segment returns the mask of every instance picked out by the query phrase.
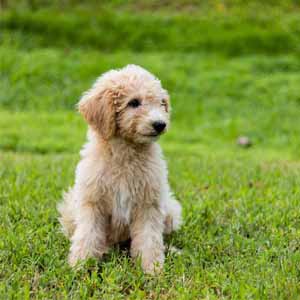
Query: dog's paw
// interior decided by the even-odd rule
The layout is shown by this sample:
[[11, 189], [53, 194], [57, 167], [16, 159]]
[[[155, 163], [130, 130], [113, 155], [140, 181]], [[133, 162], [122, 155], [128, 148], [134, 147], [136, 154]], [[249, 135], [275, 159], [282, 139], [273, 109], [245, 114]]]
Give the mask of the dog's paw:
[[68, 258], [69, 265], [72, 267], [75, 267], [79, 262], [84, 260], [88, 258], [89, 256], [88, 252], [83, 249], [77, 249], [75, 250], [71, 250], [71, 251]]
[[141, 261], [143, 270], [146, 274], [153, 275], [161, 273], [163, 269], [164, 259], [164, 254], [163, 252], [161, 253], [156, 253], [156, 255], [153, 255], [153, 253], [151, 253], [148, 255], [144, 253], [144, 254]]
[[92, 247], [88, 247], [85, 243], [77, 243], [79, 244], [74, 244], [72, 245], [68, 259], [69, 264], [71, 267], [75, 267], [79, 262], [87, 259], [92, 257], [100, 259], [106, 253], [108, 249], [106, 247], [94, 249]]
[[149, 275], [156, 275], [162, 272], [163, 268], [163, 263], [158, 261], [153, 262], [143, 263], [142, 264], [142, 268], [145, 273]]

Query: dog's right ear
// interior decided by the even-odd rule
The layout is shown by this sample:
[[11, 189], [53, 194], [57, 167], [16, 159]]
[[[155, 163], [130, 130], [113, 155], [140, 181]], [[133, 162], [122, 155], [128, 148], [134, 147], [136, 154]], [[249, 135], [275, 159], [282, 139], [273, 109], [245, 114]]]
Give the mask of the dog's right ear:
[[113, 136], [115, 132], [116, 123], [115, 116], [115, 110], [114, 103], [113, 92], [107, 89], [98, 90], [94, 87], [84, 94], [79, 102], [77, 106], [79, 111], [90, 126], [96, 130], [101, 134], [103, 138], [107, 140]]

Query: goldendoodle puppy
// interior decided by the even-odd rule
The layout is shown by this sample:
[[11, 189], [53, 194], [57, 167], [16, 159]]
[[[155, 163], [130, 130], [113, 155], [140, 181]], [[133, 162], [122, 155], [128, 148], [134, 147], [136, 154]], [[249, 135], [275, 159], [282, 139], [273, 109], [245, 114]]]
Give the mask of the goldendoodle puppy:
[[145, 272], [150, 273], [161, 269], [164, 259], [163, 233], [168, 233], [179, 228], [181, 221], [181, 206], [174, 198], [170, 190], [167, 177], [167, 167], [160, 147], [156, 142], [159, 136], [168, 130], [170, 107], [168, 92], [162, 88], [160, 81], [143, 68], [133, 65], [129, 65], [121, 69], [110, 71], [100, 76], [90, 90], [85, 93], [79, 102], [78, 107], [80, 112], [89, 125], [88, 140], [81, 152], [81, 160], [77, 165], [75, 183], [64, 196], [63, 202], [59, 204], [60, 219], [64, 232], [71, 240], [69, 263], [73, 266], [80, 260], [90, 257], [101, 257], [112, 244], [131, 238], [131, 256], [141, 258], [142, 267]]

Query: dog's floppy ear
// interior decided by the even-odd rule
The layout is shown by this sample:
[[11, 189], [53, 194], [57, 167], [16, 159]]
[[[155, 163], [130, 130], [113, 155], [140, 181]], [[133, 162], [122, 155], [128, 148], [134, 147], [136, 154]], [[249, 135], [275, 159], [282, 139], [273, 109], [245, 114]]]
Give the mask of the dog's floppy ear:
[[107, 140], [112, 137], [115, 133], [116, 126], [115, 113], [114, 100], [112, 91], [106, 89], [102, 89], [98, 90], [95, 86], [93, 88], [84, 94], [78, 104], [78, 109], [90, 126], [96, 130], [101, 134], [103, 138]]

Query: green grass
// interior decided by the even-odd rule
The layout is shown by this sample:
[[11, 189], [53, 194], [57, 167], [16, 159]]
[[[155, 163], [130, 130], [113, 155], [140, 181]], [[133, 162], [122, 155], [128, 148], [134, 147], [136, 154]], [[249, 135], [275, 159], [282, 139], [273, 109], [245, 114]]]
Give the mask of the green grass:
[[39, 10], [35, 12], [14, 11], [3, 14], [0, 23], [2, 27], [21, 39], [20, 45], [30, 48], [37, 46], [48, 47], [60, 47], [68, 49], [71, 45], [82, 48], [95, 48], [105, 51], [126, 50], [130, 49], [134, 51], [157, 51], [196, 52], [203, 51], [223, 53], [225, 55], [231, 55], [255, 53], [265, 53], [270, 54], [300, 51], [299, 44], [299, 13], [282, 13], [270, 10], [271, 16], [263, 14], [256, 15], [256, 10], [248, 14], [234, 14], [229, 17], [223, 14], [210, 16], [204, 15], [190, 15], [185, 14], [173, 15], [154, 15], [150, 13], [135, 13], [125, 12], [121, 14], [111, 10], [105, 11], [100, 14], [77, 11], [66, 14], [62, 11]]
[[[300, 65], [297, 38], [299, 14], [296, 1], [275, 1], [268, 3], [270, 10], [265, 19], [262, 12], [252, 18], [254, 7], [261, 5], [255, 1], [248, 7], [238, 1], [225, 1], [225, 12], [219, 1], [205, 2], [199, 6], [193, 1], [180, 0], [167, 11], [168, 6], [163, 2], [159, 7], [154, 0], [134, 6], [131, 2], [114, 1], [108, 4], [104, 1], [101, 7], [91, 1], [89, 6], [76, 5], [66, 13], [59, 13], [57, 4], [31, 7], [24, 1], [21, 7], [12, 2], [11, 7], [2, 14], [0, 44], [1, 69], [0, 78], [0, 299], [275, 299], [299, 299], [300, 291], [300, 117]], [[170, 92], [173, 106], [171, 131], [160, 140], [169, 164], [170, 183], [184, 210], [184, 224], [181, 230], [166, 239], [166, 245], [182, 248], [182, 254], [177, 256], [168, 252], [164, 272], [156, 277], [147, 276], [131, 261], [126, 247], [116, 246], [101, 263], [91, 259], [80, 271], [71, 270], [67, 264], [68, 242], [61, 233], [57, 219], [56, 204], [60, 200], [62, 191], [72, 184], [80, 147], [85, 141], [86, 125], [74, 108], [80, 96], [102, 72], [128, 63], [140, 64], [156, 74]], [[249, 148], [242, 148], [236, 144], [236, 138], [242, 135], [248, 136], [254, 144]], [[199, 30], [204, 33], [187, 40], [181, 33], [186, 27], [192, 36]], [[120, 46], [120, 26], [131, 36]], [[111, 36], [99, 40], [105, 26], [110, 26]], [[166, 22], [172, 24], [170, 31], [160, 27]], [[99, 15], [95, 14], [95, 7], [101, 9]], [[191, 13], [190, 7], [200, 9]], [[89, 24], [89, 15], [95, 20]], [[144, 40], [145, 33], [150, 39]]]
[[0, 289], [2, 295], [20, 296], [29, 293], [34, 297], [51, 299], [55, 298], [60, 299], [66, 296], [81, 299], [88, 296], [101, 297], [101, 299], [121, 299], [125, 296], [131, 299], [147, 297], [154, 298], [159, 294], [162, 299], [182, 298], [191, 299], [208, 296], [213, 299], [222, 296], [229, 299], [290, 299], [299, 293], [299, 213], [297, 207], [300, 194], [300, 168], [292, 162], [278, 161], [271, 162], [249, 158], [245, 155], [213, 155], [205, 151], [184, 152], [181, 147], [166, 152], [170, 166], [170, 180], [178, 198], [182, 201], [185, 211], [185, 224], [181, 231], [168, 240], [168, 245], [174, 245], [183, 249], [182, 256], [168, 255], [164, 273], [157, 278], [151, 278], [142, 274], [140, 269], [132, 264], [126, 251], [117, 249], [111, 252], [104, 262], [98, 264], [92, 260], [80, 273], [70, 270], [66, 262], [68, 243], [59, 231], [59, 227], [56, 217], [55, 205], [62, 189], [73, 181], [73, 171], [78, 155], [66, 153], [62, 155], [47, 155], [2, 153], [1, 158], [4, 162], [1, 174], [1, 217], [2, 221], [1, 234], [1, 276], [4, 280]]

